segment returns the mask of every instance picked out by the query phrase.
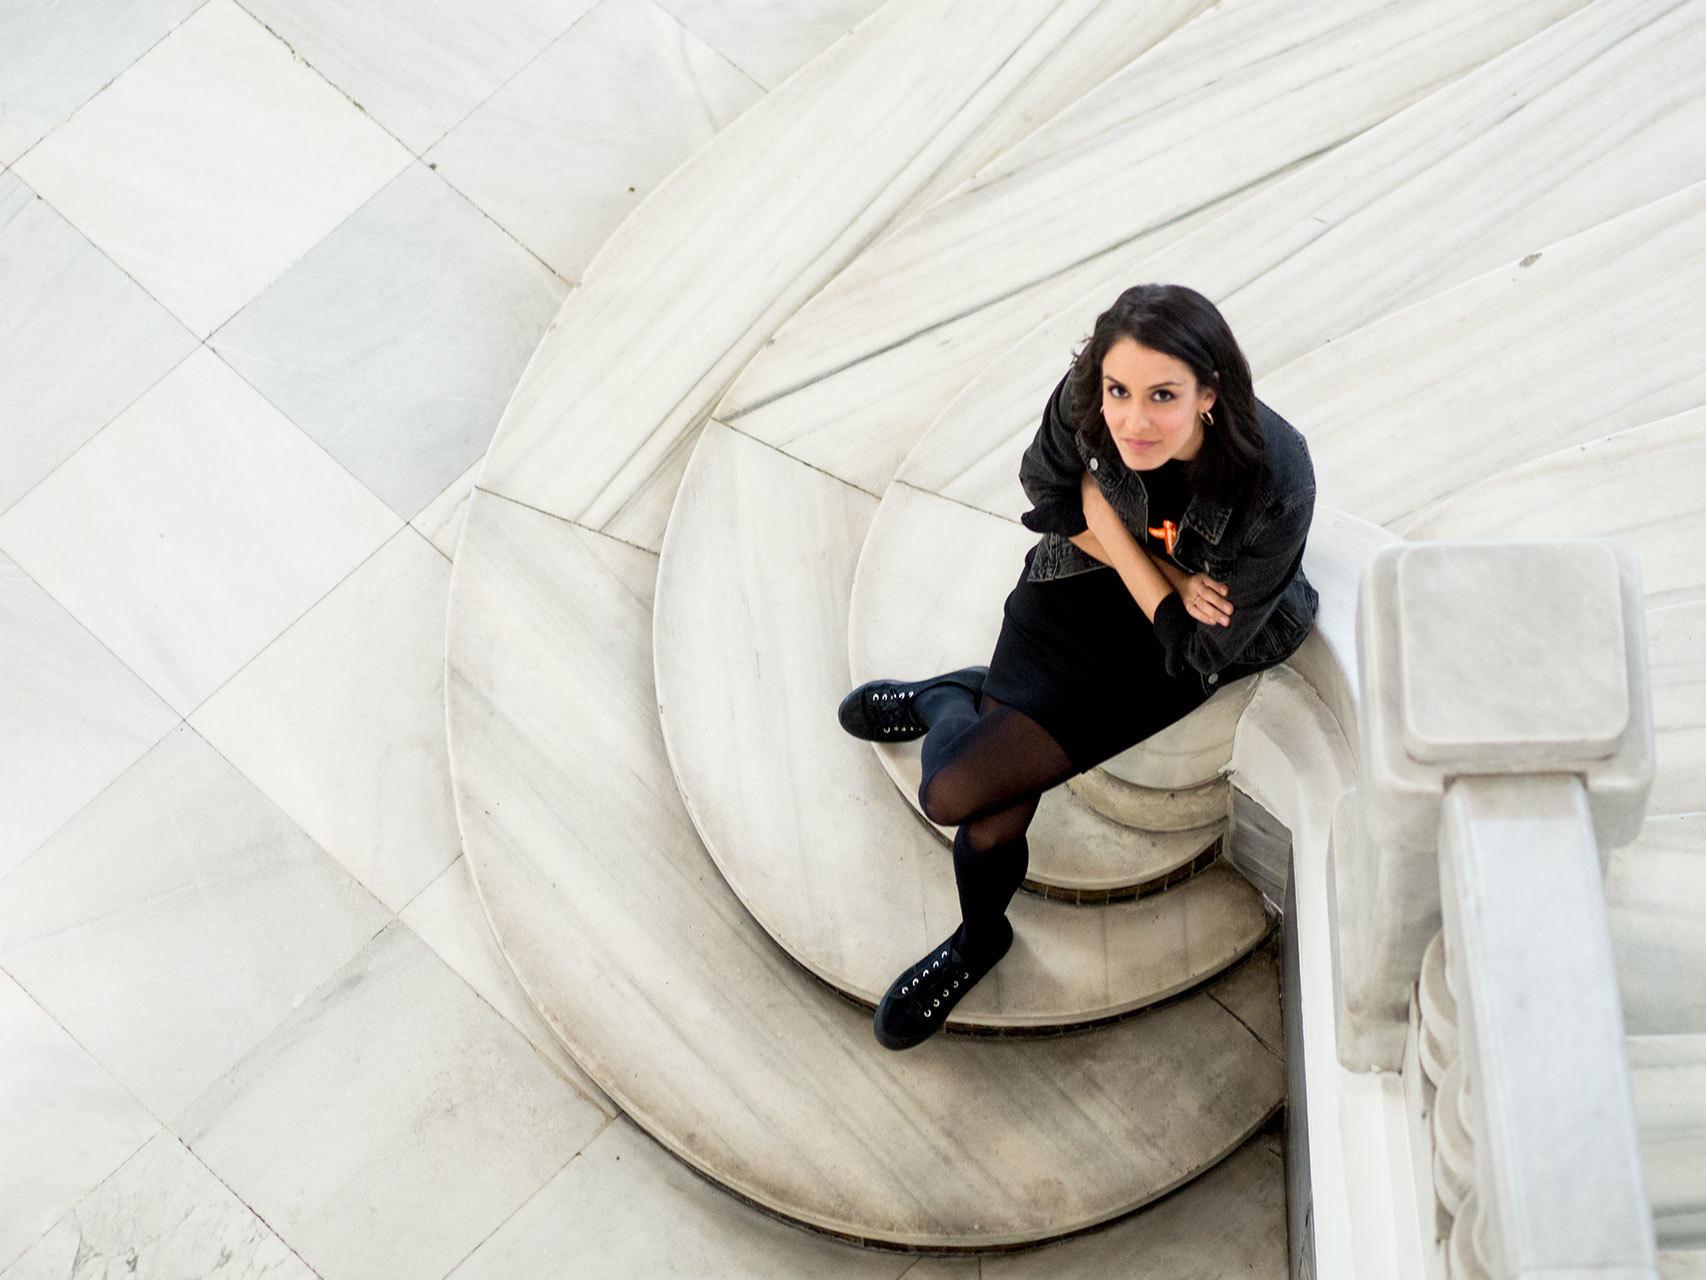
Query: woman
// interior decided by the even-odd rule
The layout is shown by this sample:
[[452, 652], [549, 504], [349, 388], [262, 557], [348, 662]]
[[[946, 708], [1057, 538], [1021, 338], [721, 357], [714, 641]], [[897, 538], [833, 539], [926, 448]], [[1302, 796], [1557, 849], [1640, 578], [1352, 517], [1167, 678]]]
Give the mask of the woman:
[[1313, 624], [1318, 597], [1300, 568], [1316, 491], [1305, 440], [1291, 425], [1254, 396], [1248, 364], [1216, 306], [1183, 285], [1144, 284], [1128, 289], [1097, 319], [1092, 335], [1057, 386], [1019, 469], [1021, 485], [1034, 506], [1022, 522], [1042, 535], [1009, 597], [991, 663], [915, 682], [873, 680], [848, 693], [838, 712], [844, 729], [863, 739], [894, 742], [923, 737], [920, 805], [932, 822], [957, 826], [952, 853], [963, 921], [953, 935], [898, 977], [875, 1011], [875, 1037], [891, 1050], [914, 1046], [939, 1029], [957, 1003], [1008, 951], [1013, 935], [1004, 913], [1028, 866], [1026, 832], [1042, 793], [1179, 720], [1227, 682], [1277, 664], [1296, 650]]

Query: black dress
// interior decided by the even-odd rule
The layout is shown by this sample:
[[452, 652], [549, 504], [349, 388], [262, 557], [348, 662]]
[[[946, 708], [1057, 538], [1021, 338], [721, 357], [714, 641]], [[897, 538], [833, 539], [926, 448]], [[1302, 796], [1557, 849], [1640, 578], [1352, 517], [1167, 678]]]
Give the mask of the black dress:
[[[1208, 699], [1198, 675], [1189, 669], [1174, 678], [1165, 674], [1163, 649], [1151, 625], [1116, 572], [1109, 566], [1043, 582], [1026, 581], [1033, 551], [1027, 554], [1019, 581], [1005, 601], [1003, 621], [984, 688], [985, 694], [1032, 717], [1059, 743], [1081, 773], [1184, 717]], [[1185, 463], [1172, 460], [1142, 474], [1152, 527], [1143, 532], [1142, 541], [1153, 553], [1170, 558], [1165, 522], [1177, 526], [1190, 497]]]

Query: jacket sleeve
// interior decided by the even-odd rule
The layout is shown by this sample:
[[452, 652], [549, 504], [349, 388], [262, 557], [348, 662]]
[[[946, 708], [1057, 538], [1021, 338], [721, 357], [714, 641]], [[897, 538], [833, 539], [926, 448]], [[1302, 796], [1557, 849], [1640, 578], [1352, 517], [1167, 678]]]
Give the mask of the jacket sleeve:
[[1314, 510], [1314, 492], [1312, 488], [1253, 525], [1224, 580], [1233, 612], [1228, 626], [1202, 624], [1188, 614], [1178, 593], [1170, 594], [1157, 609], [1154, 618], [1155, 633], [1165, 652], [1165, 665], [1168, 675], [1181, 675], [1188, 666], [1205, 675], [1215, 673], [1235, 661], [1251, 639], [1261, 630], [1301, 564]]
[[1025, 527], [1039, 533], [1054, 533], [1069, 537], [1087, 530], [1079, 487], [1084, 465], [1074, 441], [1074, 432], [1065, 411], [1065, 397], [1070, 368], [1050, 395], [1037, 434], [1022, 457], [1019, 470], [1019, 482], [1034, 508], [1020, 517]]

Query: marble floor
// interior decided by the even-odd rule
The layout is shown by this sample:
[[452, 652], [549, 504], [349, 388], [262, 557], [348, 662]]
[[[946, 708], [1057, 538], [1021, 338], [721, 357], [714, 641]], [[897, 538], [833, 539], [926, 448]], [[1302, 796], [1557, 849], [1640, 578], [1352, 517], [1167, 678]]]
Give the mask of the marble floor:
[[372, 1278], [506, 1275], [966, 1277], [1023, 1273], [1020, 1257], [944, 1261], [860, 1250], [773, 1220], [707, 1184], [641, 1132], [568, 1058], [499, 957], [461, 857], [447, 776], [443, 681], [445, 607], [461, 507], [503, 407], [539, 339], [599, 245], [668, 172], [876, 6], [873, 0], [760, 0], [373, 0], [102, 0], [75, 7], [14, 0], [0, 24], [0, 628], [0, 1278], [103, 1275]]

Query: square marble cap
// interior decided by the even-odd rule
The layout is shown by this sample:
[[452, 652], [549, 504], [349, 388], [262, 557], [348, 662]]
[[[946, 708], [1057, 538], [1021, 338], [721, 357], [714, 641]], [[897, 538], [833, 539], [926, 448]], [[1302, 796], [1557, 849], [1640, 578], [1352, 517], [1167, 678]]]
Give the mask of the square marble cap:
[[1416, 761], [1444, 765], [1523, 762], [1528, 768], [1567, 767], [1612, 756], [1629, 726], [1631, 710], [1624, 602], [1617, 558], [1607, 544], [1571, 542], [1511, 544], [1425, 544], [1406, 547], [1397, 560], [1392, 601], [1396, 617], [1398, 706], [1404, 750]]

